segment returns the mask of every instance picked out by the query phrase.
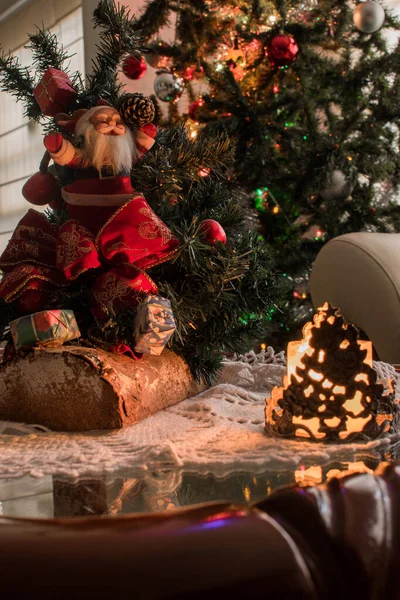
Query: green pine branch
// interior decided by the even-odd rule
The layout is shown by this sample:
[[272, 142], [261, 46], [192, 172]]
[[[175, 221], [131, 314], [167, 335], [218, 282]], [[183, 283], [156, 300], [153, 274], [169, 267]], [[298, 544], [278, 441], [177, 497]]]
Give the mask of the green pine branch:
[[67, 72], [64, 64], [71, 56], [59, 43], [56, 34], [52, 34], [50, 31], [39, 28], [35, 34], [29, 34], [29, 38], [30, 42], [27, 48], [31, 49], [33, 57], [33, 64], [36, 68], [36, 74], [41, 77], [48, 68], [53, 68]]
[[2, 51], [0, 57], [0, 87], [1, 91], [7, 92], [14, 96], [16, 100], [23, 103], [25, 109], [24, 114], [32, 119], [39, 120], [42, 115], [40, 108], [35, 98], [34, 93], [35, 82], [30, 69], [22, 67], [17, 57], [9, 55], [8, 56]]
[[157, 0], [153, 1], [151, 0], [146, 3], [145, 8], [140, 18], [138, 18], [133, 26], [134, 31], [140, 32], [141, 35], [145, 35], [147, 39], [151, 37], [162, 28], [169, 25], [170, 4], [169, 0]]

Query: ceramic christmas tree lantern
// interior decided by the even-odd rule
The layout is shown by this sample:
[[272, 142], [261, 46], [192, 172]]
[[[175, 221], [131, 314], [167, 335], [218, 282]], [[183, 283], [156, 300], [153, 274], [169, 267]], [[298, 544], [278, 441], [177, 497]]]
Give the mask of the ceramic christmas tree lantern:
[[270, 435], [314, 441], [334, 442], [366, 441], [397, 430], [399, 423], [399, 407], [392, 390], [384, 391], [383, 385], [377, 381], [377, 374], [372, 365], [372, 343], [358, 340], [358, 332], [354, 326], [346, 325], [337, 310], [326, 303], [315, 315], [313, 322], [307, 323], [303, 331], [303, 340], [289, 344], [287, 356], [288, 366], [283, 388], [274, 387], [271, 399], [266, 400], [266, 430]]

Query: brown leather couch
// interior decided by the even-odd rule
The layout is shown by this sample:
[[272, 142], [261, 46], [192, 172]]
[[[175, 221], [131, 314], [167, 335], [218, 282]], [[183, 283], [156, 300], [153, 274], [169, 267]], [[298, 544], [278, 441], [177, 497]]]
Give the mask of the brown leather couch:
[[140, 516], [122, 516], [108, 519], [93, 517], [45, 520], [0, 518], [0, 585], [4, 598], [132, 598], [142, 600], [264, 599], [273, 600], [394, 600], [400, 598], [400, 467], [385, 465], [375, 474], [359, 474], [331, 479], [327, 484], [316, 487], [292, 487], [275, 492], [264, 501], [250, 508], [219, 503], [191, 509]]

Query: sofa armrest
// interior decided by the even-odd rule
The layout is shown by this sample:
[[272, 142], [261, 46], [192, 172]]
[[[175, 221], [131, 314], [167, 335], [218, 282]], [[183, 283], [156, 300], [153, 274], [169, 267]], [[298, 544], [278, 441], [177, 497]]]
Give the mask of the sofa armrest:
[[314, 307], [320, 306], [326, 301], [340, 309], [345, 319], [364, 331], [372, 342], [380, 359], [390, 363], [400, 363], [400, 234], [378, 233], [368, 233], [363, 232], [348, 234], [332, 239], [322, 249], [315, 260], [311, 274], [310, 287]]

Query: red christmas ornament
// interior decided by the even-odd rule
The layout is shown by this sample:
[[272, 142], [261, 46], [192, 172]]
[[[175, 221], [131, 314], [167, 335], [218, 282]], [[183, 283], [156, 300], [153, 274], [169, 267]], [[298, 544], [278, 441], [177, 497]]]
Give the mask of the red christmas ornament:
[[203, 78], [204, 76], [204, 69], [201, 65], [200, 67], [196, 66], [188, 66], [179, 73], [181, 77], [187, 81], [198, 80]]
[[191, 104], [190, 105], [188, 111], [189, 116], [193, 121], [197, 121], [198, 119], [198, 109], [204, 105], [204, 103], [203, 99], [198, 99], [200, 100], [195, 101]]
[[22, 194], [27, 201], [36, 206], [42, 206], [56, 202], [61, 201], [61, 190], [56, 180], [52, 174], [48, 172], [44, 173], [39, 171], [27, 180], [22, 189]]
[[225, 245], [227, 240], [225, 231], [220, 224], [216, 221], [212, 219], [207, 219], [201, 222], [200, 228], [202, 237], [205, 241], [214, 246], [215, 246], [217, 241]]
[[201, 177], [208, 177], [211, 171], [211, 169], [207, 167], [200, 167], [200, 168], [197, 174]]
[[124, 75], [128, 78], [133, 80], [137, 80], [143, 77], [146, 72], [147, 68], [146, 62], [143, 57], [137, 58], [133, 56], [128, 56], [124, 61], [122, 68]]
[[299, 50], [298, 46], [293, 37], [285, 35], [276, 35], [270, 42], [267, 51], [267, 56], [272, 64], [277, 67], [291, 65], [295, 60]]

